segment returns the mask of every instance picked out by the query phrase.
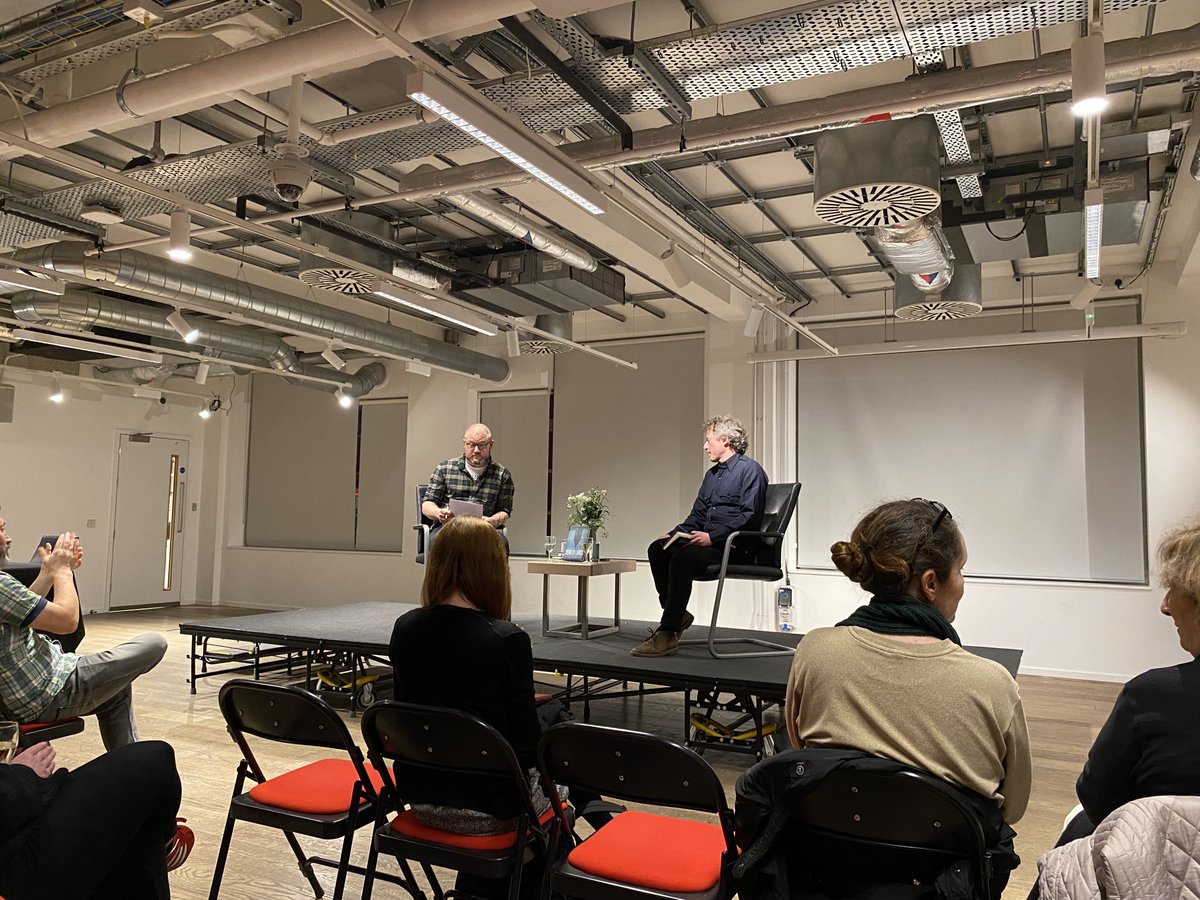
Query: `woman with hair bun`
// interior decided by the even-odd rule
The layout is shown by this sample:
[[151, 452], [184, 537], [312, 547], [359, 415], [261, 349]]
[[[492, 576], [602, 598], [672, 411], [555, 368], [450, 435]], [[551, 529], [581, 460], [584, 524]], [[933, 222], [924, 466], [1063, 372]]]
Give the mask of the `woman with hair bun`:
[[[990, 835], [994, 848], [1006, 844], [1012, 867], [1019, 861], [1011, 850], [1012, 829], [1004, 823], [1016, 823], [1024, 813], [1030, 794], [1031, 760], [1025, 718], [1016, 682], [1001, 665], [965, 651], [952, 624], [964, 590], [962, 573], [968, 550], [956, 522], [944, 504], [917, 498], [883, 503], [860, 520], [849, 539], [832, 544], [831, 557], [840, 571], [871, 594], [871, 600], [835, 627], [810, 630], [796, 649], [787, 687], [785, 719], [793, 746], [851, 748], [924, 770], [992, 803], [979, 804], [994, 820]], [[1008, 870], [1001, 864], [994, 868], [993, 897], [1007, 880]]]

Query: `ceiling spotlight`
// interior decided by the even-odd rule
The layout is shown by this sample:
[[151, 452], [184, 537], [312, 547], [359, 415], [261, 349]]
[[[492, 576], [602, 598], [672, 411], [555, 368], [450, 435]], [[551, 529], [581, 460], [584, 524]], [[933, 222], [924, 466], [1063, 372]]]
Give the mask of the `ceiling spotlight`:
[[324, 360], [337, 371], [341, 371], [345, 368], [346, 364], [345, 360], [338, 355], [330, 345], [321, 354]]
[[60, 404], [64, 403], [67, 396], [66, 390], [64, 388], [60, 379], [55, 378], [52, 383], [51, 392], [48, 399], [55, 404]]
[[1078, 117], [1086, 117], [1100, 114], [1108, 105], [1105, 89], [1105, 52], [1103, 33], [1097, 30], [1075, 40], [1071, 49], [1072, 73], [1072, 113]]
[[661, 253], [659, 258], [663, 263], [669, 276], [676, 288], [682, 288], [688, 285], [692, 280], [687, 270], [684, 259], [684, 255], [673, 241], [671, 242], [665, 251]]
[[208, 420], [212, 414], [207, 403], [202, 406], [198, 412], [199, 417], [204, 420]]
[[171, 213], [170, 222], [170, 232], [168, 248], [168, 256], [172, 259], [179, 262], [186, 262], [191, 260], [193, 255], [191, 244], [191, 225], [189, 213], [185, 210], [176, 210]]
[[418, 375], [425, 377], [431, 377], [432, 371], [432, 367], [428, 365], [415, 361], [409, 361], [405, 363], [405, 369], [407, 373]]
[[335, 393], [338, 403], [342, 408], [348, 409], [353, 406], [354, 399], [345, 389], [340, 388], [335, 391]]
[[749, 338], [756, 337], [760, 327], [764, 313], [762, 307], [755, 305], [751, 309], [747, 317], [744, 329], [744, 335]]
[[507, 354], [510, 358], [514, 358], [520, 356], [520, 345], [518, 331], [515, 328], [506, 334], [506, 338]]
[[194, 376], [194, 380], [197, 385], [203, 385], [206, 383], [210, 370], [210, 364], [202, 361], [198, 363]]
[[175, 330], [185, 343], [194, 343], [200, 338], [200, 330], [189, 324], [179, 310], [176, 310], [167, 316], [167, 323]]

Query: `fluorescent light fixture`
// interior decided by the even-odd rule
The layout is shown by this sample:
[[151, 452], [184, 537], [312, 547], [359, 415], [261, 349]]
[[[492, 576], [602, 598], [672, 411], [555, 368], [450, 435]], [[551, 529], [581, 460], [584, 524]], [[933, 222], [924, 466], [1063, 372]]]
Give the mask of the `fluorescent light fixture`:
[[1109, 104], [1105, 91], [1105, 52], [1103, 34], [1097, 30], [1074, 41], [1071, 50], [1072, 74], [1072, 113], [1078, 117], [1098, 116]]
[[55, 404], [61, 404], [65, 402], [67, 395], [60, 379], [56, 378], [52, 381], [51, 392], [48, 399]]
[[175, 330], [185, 343], [194, 343], [200, 338], [200, 331], [189, 323], [178, 309], [167, 316], [167, 323]]
[[1082, 310], [1085, 309], [1093, 302], [1101, 288], [1100, 284], [1090, 279], [1086, 279], [1081, 287], [1070, 300], [1070, 304], [1073, 308]]
[[335, 396], [339, 405], [343, 408], [348, 409], [353, 406], [354, 398], [342, 388], [340, 388], [335, 391]]
[[685, 265], [684, 254], [672, 241], [664, 252], [660, 254], [659, 258], [663, 263], [671, 280], [677, 288], [682, 288], [691, 283], [692, 279]]
[[425, 377], [430, 377], [432, 372], [432, 366], [414, 361], [410, 361], [405, 364], [406, 373], [418, 375]]
[[210, 364], [202, 361], [197, 364], [196, 371], [194, 377], [194, 382], [198, 385], [203, 385], [206, 383], [210, 370]]
[[170, 232], [168, 248], [168, 256], [172, 259], [179, 262], [186, 262], [191, 260], [193, 255], [190, 236], [191, 230], [190, 214], [185, 210], [176, 210], [171, 213], [170, 222]]
[[29, 290], [59, 296], [63, 295], [65, 291], [65, 283], [55, 279], [33, 275], [18, 270], [0, 268], [0, 287], [7, 287], [19, 290]]
[[1089, 279], [1099, 278], [1103, 223], [1103, 188], [1087, 188], [1084, 195], [1084, 274]]
[[347, 363], [333, 349], [331, 345], [325, 349], [321, 354], [324, 360], [337, 371], [343, 370]]
[[13, 329], [12, 335], [15, 339], [71, 349], [102, 354], [107, 356], [123, 358], [158, 365], [163, 362], [162, 354], [144, 351], [61, 335], [39, 332], [21, 328]]
[[399, 305], [407, 307], [446, 322], [457, 325], [487, 336], [493, 336], [497, 334], [495, 328], [491, 329], [481, 324], [472, 323], [465, 318], [435, 309], [432, 304], [441, 302], [422, 294], [417, 295], [430, 301], [430, 305], [421, 304], [385, 290], [375, 290], [375, 295]]
[[751, 338], [756, 337], [760, 327], [764, 313], [762, 307], [755, 305], [751, 309], [747, 317], [744, 329], [744, 336]]
[[408, 77], [406, 92], [411, 99], [474, 138], [590, 213], [601, 214], [605, 212], [606, 198], [594, 185], [584, 169], [566, 158], [531, 132], [518, 120], [497, 108], [468, 88], [461, 88], [427, 71], [419, 70]]
[[162, 400], [163, 394], [162, 389], [152, 388], [142, 385], [138, 385], [133, 388], [132, 395], [137, 398], [146, 399], [157, 401]]
[[513, 358], [520, 356], [520, 345], [518, 332], [514, 329], [506, 333], [506, 345], [508, 357]]

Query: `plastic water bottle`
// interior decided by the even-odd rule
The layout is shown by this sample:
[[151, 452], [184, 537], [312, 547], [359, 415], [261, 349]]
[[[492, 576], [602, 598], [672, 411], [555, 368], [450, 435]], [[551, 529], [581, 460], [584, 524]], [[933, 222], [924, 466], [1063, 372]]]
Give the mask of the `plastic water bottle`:
[[777, 627], [780, 632], [793, 632], [796, 627], [792, 619], [793, 607], [793, 595], [791, 587], [779, 587], [776, 592], [776, 619]]

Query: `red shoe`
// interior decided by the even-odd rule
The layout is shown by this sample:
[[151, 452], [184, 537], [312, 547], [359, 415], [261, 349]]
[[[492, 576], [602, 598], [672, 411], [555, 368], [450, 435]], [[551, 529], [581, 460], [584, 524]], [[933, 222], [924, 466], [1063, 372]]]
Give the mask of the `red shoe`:
[[[180, 867], [186, 861], [194, 846], [195, 838], [193, 830], [183, 824], [177, 824], [175, 833], [166, 846], [166, 870], [169, 872]], [[177, 818], [177, 823], [183, 823], [188, 821], [184, 818]]]

